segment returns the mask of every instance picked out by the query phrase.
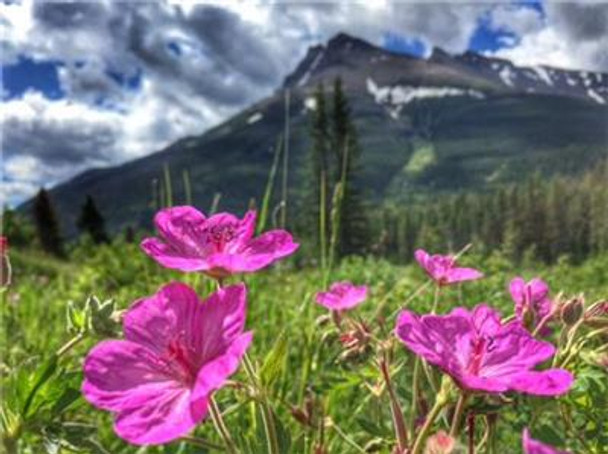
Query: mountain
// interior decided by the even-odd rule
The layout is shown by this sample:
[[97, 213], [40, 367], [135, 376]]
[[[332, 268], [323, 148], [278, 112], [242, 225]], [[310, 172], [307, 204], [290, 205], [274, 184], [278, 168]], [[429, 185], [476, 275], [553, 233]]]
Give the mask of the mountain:
[[[390, 52], [347, 34], [338, 34], [325, 45], [314, 46], [276, 92], [200, 136], [184, 138], [149, 156], [115, 167], [90, 170], [50, 190], [68, 234], [74, 234], [74, 222], [86, 194], [92, 195], [114, 232], [128, 225], [149, 226], [165, 171], [170, 175], [174, 204], [185, 202], [184, 172], [189, 175], [194, 204], [205, 210], [209, 208], [216, 193], [221, 193], [220, 208], [243, 212], [252, 198], [260, 201], [271, 165], [276, 140], [284, 130], [288, 110], [290, 134], [289, 182], [292, 201], [303, 183], [301, 170], [309, 148], [309, 113], [316, 108], [312, 95], [318, 83], [324, 83], [330, 95], [332, 80], [341, 76], [360, 136], [364, 192], [371, 201], [389, 199], [397, 201], [416, 195], [459, 190], [485, 190], [505, 183], [516, 182], [537, 171], [545, 175], [580, 172], [608, 155], [608, 73], [564, 70], [545, 66], [519, 67], [507, 60], [487, 57], [470, 52], [454, 56], [436, 48], [428, 59]], [[30, 200], [19, 208], [26, 211], [32, 205]], [[290, 216], [298, 216], [292, 204]]]

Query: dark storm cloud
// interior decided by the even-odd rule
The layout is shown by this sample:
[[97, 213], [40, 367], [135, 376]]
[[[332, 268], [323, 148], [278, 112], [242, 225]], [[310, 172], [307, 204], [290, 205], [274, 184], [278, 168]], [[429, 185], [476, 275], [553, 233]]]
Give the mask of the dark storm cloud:
[[572, 39], [588, 41], [595, 40], [605, 40], [608, 36], [608, 3], [590, 4], [562, 3], [550, 4], [551, 13], [555, 15], [557, 22]]
[[75, 28], [88, 27], [99, 24], [101, 19], [105, 18], [107, 12], [107, 8], [103, 3], [83, 2], [68, 3], [42, 2], [34, 3], [32, 14], [35, 20], [40, 24], [46, 27], [67, 31], [66, 29]]
[[235, 72], [249, 79], [254, 83], [266, 85], [275, 81], [284, 68], [278, 66], [268, 45], [262, 42], [251, 26], [246, 25], [238, 15], [216, 6], [203, 6], [199, 5], [193, 9], [185, 22], [207, 51], [226, 72]]

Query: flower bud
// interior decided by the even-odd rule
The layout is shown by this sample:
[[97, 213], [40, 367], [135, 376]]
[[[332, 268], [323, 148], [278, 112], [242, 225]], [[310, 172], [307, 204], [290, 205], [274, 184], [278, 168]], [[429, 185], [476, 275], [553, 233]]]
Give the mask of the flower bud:
[[425, 449], [423, 454], [450, 454], [454, 451], [456, 440], [444, 431], [440, 431], [428, 438]]
[[97, 297], [93, 296], [87, 301], [87, 309], [90, 315], [90, 326], [94, 334], [103, 337], [110, 337], [115, 336], [119, 326], [116, 321], [114, 316], [116, 305], [113, 300], [108, 300], [101, 303]]
[[608, 327], [608, 301], [598, 301], [590, 306], [584, 315], [585, 319], [585, 323], [591, 327], [596, 329]]
[[567, 326], [572, 326], [580, 320], [583, 315], [584, 309], [584, 300], [581, 295], [581, 297], [576, 297], [566, 302], [561, 306], [560, 313], [560, 317], [563, 323]]

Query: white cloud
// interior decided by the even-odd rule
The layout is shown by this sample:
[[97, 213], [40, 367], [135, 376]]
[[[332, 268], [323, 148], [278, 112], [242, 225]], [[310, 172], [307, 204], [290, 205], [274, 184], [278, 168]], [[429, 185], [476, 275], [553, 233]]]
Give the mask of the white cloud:
[[[22, 200], [28, 184], [32, 192], [37, 184], [52, 184], [67, 178], [88, 167], [115, 164], [156, 151], [182, 136], [199, 134], [249, 104], [272, 93], [305, 54], [308, 46], [322, 42], [339, 32], [347, 32], [380, 45], [387, 33], [418, 39], [428, 46], [439, 46], [451, 52], [465, 51], [482, 15], [491, 13], [491, 24], [497, 29], [511, 31], [520, 37], [496, 54], [523, 64], [548, 64], [571, 67], [608, 67], [607, 62], [599, 57], [598, 42], [607, 38], [600, 19], [585, 20], [585, 9], [548, 5], [545, 19], [533, 8], [481, 3], [422, 3], [379, 1], [360, 3], [343, 2], [327, 3], [258, 3], [236, 0], [224, 0], [199, 4], [185, 0], [162, 2], [100, 2], [57, 3], [27, 1], [20, 5], [0, 3], [3, 64], [14, 62], [20, 53], [38, 60], [63, 61], [57, 75], [67, 98], [51, 101], [36, 93], [27, 93], [20, 99], [9, 100], [0, 108], [5, 122], [5, 174], [12, 180], [13, 201]], [[108, 70], [126, 79], [139, 73], [140, 83], [136, 90], [126, 89], [109, 76]]]
[[513, 31], [521, 36], [519, 42], [513, 47], [500, 49], [488, 54], [513, 60], [516, 64], [525, 66], [546, 65], [569, 69], [581, 69], [603, 71], [608, 71], [608, 3], [589, 3], [580, 4], [568, 3], [548, 3], [544, 5], [545, 16], [542, 20], [531, 8], [518, 8], [509, 7], [497, 8], [492, 14], [492, 23], [497, 29]]

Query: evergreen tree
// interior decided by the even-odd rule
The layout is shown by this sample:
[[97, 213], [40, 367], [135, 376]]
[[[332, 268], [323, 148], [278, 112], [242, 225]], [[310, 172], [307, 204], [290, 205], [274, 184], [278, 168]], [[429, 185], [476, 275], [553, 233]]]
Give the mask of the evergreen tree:
[[335, 167], [336, 183], [340, 182], [343, 186], [343, 194], [340, 219], [340, 241], [338, 251], [340, 256], [365, 253], [369, 246], [370, 238], [369, 222], [360, 189], [361, 185], [360, 155], [357, 130], [351, 118], [350, 108], [342, 87], [342, 82], [340, 78], [336, 78], [334, 84], [332, 118], [332, 144], [336, 160]]
[[[300, 211], [303, 224], [299, 227], [305, 237], [311, 238], [314, 249], [319, 251], [320, 243], [320, 230], [319, 222], [321, 210], [321, 185], [325, 185], [325, 199], [324, 203], [326, 219], [329, 219], [330, 200], [332, 188], [328, 181], [331, 175], [329, 167], [329, 151], [330, 147], [329, 126], [323, 84], [318, 84], [314, 96], [314, 105], [310, 117], [310, 132], [312, 141], [308, 159], [304, 168], [302, 198]], [[329, 232], [326, 231], [326, 238]]]
[[105, 229], [105, 221], [98, 209], [91, 195], [87, 195], [84, 205], [82, 206], [80, 215], [77, 221], [77, 226], [81, 233], [90, 235], [90, 236], [94, 243], [98, 244], [110, 242]]
[[33, 209], [33, 216], [37, 231], [39, 241], [43, 250], [58, 257], [65, 258], [65, 253], [64, 246], [59, 224], [56, 213], [48, 192], [42, 187], [34, 200]]

